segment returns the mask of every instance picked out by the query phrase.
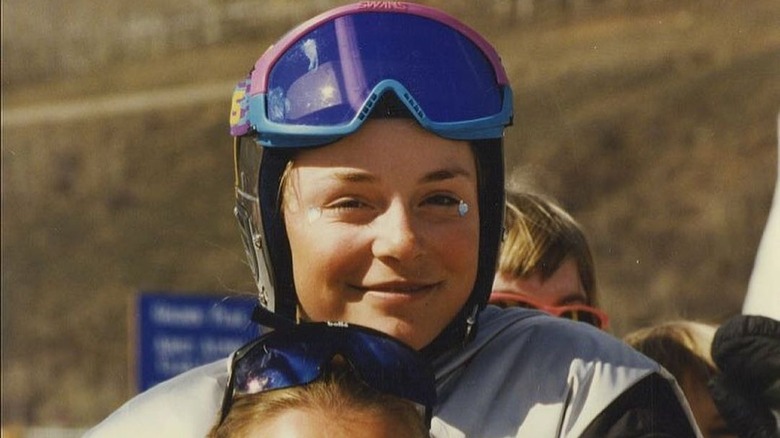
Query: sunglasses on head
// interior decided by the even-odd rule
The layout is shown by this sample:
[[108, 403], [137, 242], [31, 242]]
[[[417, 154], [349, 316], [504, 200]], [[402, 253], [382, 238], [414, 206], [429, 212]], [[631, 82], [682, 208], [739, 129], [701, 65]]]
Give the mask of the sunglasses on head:
[[436, 400], [434, 376], [429, 364], [412, 348], [381, 332], [368, 328], [345, 323], [303, 323], [290, 328], [276, 330], [266, 334], [238, 349], [231, 358], [230, 374], [222, 404], [220, 424], [224, 422], [236, 397], [304, 385], [317, 380], [337, 356], [343, 359], [362, 382], [377, 391], [413, 402], [424, 415], [426, 424], [430, 427], [433, 406]]
[[586, 323], [601, 329], [608, 328], [609, 320], [607, 314], [603, 311], [597, 308], [583, 304], [573, 304], [557, 306], [552, 306], [544, 304], [528, 296], [513, 292], [501, 291], [493, 291], [490, 296], [489, 303], [503, 308], [512, 307], [520, 307], [532, 309], [538, 309], [554, 316]]
[[231, 132], [235, 137], [255, 132], [258, 142], [267, 147], [302, 147], [326, 144], [357, 130], [385, 92], [393, 92], [425, 129], [450, 139], [465, 140], [500, 137], [512, 118], [512, 95], [505, 71], [494, 48], [475, 31], [440, 11], [419, 4], [402, 2], [361, 2], [334, 9], [309, 20], [289, 32], [258, 60], [250, 76], [236, 86], [231, 113]]

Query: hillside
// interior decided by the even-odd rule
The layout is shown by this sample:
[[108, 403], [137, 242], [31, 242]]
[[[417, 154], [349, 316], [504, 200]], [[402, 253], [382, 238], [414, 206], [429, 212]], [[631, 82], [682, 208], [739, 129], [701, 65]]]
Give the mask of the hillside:
[[[681, 316], [717, 322], [739, 310], [770, 203], [777, 170], [777, 121], [780, 99], [780, 1], [758, 0], [748, 3], [735, 1], [641, 3], [649, 6], [628, 11], [615, 6], [601, 10], [510, 21], [502, 8], [478, 14], [451, 8], [490, 39], [502, 55], [513, 84], [517, 114], [506, 141], [507, 165], [514, 185], [529, 186], [556, 196], [583, 224], [595, 250], [601, 300], [612, 319], [614, 335], [648, 324]], [[108, 414], [130, 395], [128, 304], [138, 290], [169, 290], [219, 294], [251, 293], [253, 287], [232, 215], [232, 154], [226, 125], [232, 81], [240, 79], [273, 38], [268, 35], [238, 34], [233, 43], [213, 42], [155, 56], [128, 58], [87, 71], [40, 80], [3, 83], [2, 168], [2, 421], [8, 423], [88, 426]]]

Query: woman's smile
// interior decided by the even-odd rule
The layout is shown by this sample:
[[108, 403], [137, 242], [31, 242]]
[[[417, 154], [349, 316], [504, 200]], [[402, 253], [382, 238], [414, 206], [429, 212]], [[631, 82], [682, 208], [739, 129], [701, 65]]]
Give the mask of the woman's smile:
[[400, 282], [390, 282], [386, 283], [361, 286], [353, 286], [355, 290], [363, 294], [365, 299], [371, 299], [382, 300], [387, 304], [403, 304], [411, 300], [422, 299], [425, 294], [433, 292], [437, 288], [441, 286], [444, 282], [432, 283]]
[[437, 284], [414, 283], [406, 282], [394, 282], [390, 283], [362, 286], [354, 286], [359, 290], [367, 292], [397, 294], [413, 294], [419, 292], [425, 292], [430, 290], [437, 286]]

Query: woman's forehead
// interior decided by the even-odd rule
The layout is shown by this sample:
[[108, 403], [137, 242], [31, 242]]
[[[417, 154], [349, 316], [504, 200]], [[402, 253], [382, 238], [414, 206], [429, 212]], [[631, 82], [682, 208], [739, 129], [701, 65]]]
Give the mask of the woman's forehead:
[[296, 156], [294, 162], [295, 167], [364, 169], [369, 172], [401, 172], [408, 173], [413, 171], [425, 173], [444, 168], [459, 169], [458, 172], [475, 173], [475, 160], [468, 142], [445, 139], [422, 129], [416, 122], [408, 119], [380, 119], [367, 121], [361, 129], [356, 133], [324, 147], [300, 151]]

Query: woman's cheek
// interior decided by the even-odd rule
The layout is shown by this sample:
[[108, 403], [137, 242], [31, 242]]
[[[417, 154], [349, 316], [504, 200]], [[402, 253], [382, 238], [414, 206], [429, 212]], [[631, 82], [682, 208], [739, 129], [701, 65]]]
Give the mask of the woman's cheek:
[[467, 271], [472, 270], [476, 271], [476, 261], [478, 260], [479, 242], [479, 225], [477, 220], [470, 220], [458, 227], [454, 227], [448, 230], [440, 230], [443, 232], [432, 240], [438, 243], [438, 251], [446, 265], [450, 266], [454, 269]]

